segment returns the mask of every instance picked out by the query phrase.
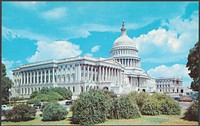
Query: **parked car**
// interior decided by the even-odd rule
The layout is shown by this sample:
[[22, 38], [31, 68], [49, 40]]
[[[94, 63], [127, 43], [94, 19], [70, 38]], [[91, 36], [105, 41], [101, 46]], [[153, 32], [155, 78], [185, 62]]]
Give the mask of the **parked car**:
[[73, 101], [71, 100], [67, 100], [65, 103], [65, 105], [72, 105]]
[[40, 109], [41, 108], [41, 104], [35, 104], [33, 105], [36, 109]]
[[6, 105], [1, 105], [1, 110], [5, 110], [3, 111], [8, 110], [9, 110], [13, 108]]
[[193, 100], [191, 98], [187, 97], [182, 97], [182, 99], [181, 97], [179, 101], [186, 102], [192, 102]]
[[172, 98], [176, 101], [180, 101], [180, 97], [174, 97]]

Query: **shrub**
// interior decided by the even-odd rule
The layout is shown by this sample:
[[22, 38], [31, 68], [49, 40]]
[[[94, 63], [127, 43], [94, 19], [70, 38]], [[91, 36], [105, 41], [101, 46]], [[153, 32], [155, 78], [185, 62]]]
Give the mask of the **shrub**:
[[13, 122], [21, 121], [30, 120], [35, 118], [36, 112], [35, 108], [24, 104], [20, 105], [18, 105], [13, 108], [14, 109], [8, 110], [6, 111], [5, 116], [8, 121], [15, 121]]
[[45, 105], [45, 107], [43, 109], [43, 113], [42, 118], [43, 116], [43, 121], [52, 121], [65, 119], [65, 118], [68, 113], [66, 109], [57, 103], [55, 104], [56, 103], [52, 103]]
[[31, 93], [30, 98], [31, 99], [35, 98], [37, 96], [38, 92], [39, 91], [35, 91]]
[[71, 108], [73, 113], [72, 116], [72, 123], [78, 124], [76, 123], [78, 123], [82, 125], [89, 125], [99, 123], [101, 123], [105, 121], [108, 114], [108, 112], [110, 104], [108, 95], [106, 95], [103, 91], [99, 90], [95, 90], [93, 89], [87, 92], [81, 93], [79, 99], [76, 100], [73, 104], [72, 108]]
[[41, 100], [36, 98], [35, 98], [28, 100], [27, 103], [30, 104], [40, 104], [41, 102]]
[[141, 92], [139, 93], [134, 91], [130, 93], [128, 94], [130, 95], [128, 95], [131, 101], [131, 102], [135, 103], [136, 102], [138, 106], [140, 111], [141, 111], [141, 109], [146, 99], [148, 99], [150, 96], [145, 92]]
[[141, 117], [141, 115], [138, 107], [136, 103], [133, 104], [133, 102], [132, 104], [128, 96], [126, 95], [124, 96], [120, 96], [119, 98], [115, 99], [114, 100], [112, 103], [109, 114], [110, 114], [109, 117], [109, 118], [113, 118], [117, 119], [124, 118], [126, 119], [135, 118]]
[[181, 113], [181, 109], [180, 105], [173, 100], [169, 95], [165, 94], [154, 94], [150, 97], [155, 98], [160, 102], [160, 108], [161, 114], [172, 115], [179, 115]]
[[154, 98], [149, 98], [151, 99], [147, 99], [145, 100], [143, 105], [141, 109], [141, 113], [144, 115], [159, 115], [160, 113], [160, 104], [158, 100]]
[[160, 107], [161, 114], [172, 115], [180, 115], [181, 111], [181, 109], [180, 105], [173, 100], [169, 99], [163, 99], [165, 100], [161, 100], [160, 103], [161, 104]]
[[67, 89], [63, 87], [59, 87], [57, 88], [52, 88], [51, 90], [58, 93], [65, 99], [71, 99], [72, 98], [72, 94], [71, 90]]
[[199, 118], [198, 111], [198, 102], [194, 102], [187, 110], [184, 114], [184, 119], [192, 121], [198, 121], [198, 116]]

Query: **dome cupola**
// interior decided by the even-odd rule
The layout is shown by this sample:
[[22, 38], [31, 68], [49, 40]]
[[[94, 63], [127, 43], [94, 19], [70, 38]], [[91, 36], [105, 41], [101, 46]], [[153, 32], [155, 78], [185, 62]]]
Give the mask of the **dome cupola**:
[[122, 21], [122, 25], [121, 30], [122, 33], [120, 37], [119, 37], [115, 40], [112, 48], [110, 52], [110, 56], [114, 58], [114, 59], [118, 61], [122, 64], [129, 67], [140, 66], [139, 62], [140, 60], [140, 58], [138, 56], [138, 51], [136, 47], [135, 43], [128, 35], [127, 37], [126, 31], [125, 24], [124, 26], [124, 21]]

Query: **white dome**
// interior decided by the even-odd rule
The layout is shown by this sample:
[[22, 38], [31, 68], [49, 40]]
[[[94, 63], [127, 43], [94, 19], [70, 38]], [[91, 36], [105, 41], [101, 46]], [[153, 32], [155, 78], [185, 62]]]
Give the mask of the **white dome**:
[[114, 42], [113, 47], [120, 46], [130, 46], [135, 47], [135, 45], [134, 41], [125, 34], [122, 34], [121, 36], [117, 38]]

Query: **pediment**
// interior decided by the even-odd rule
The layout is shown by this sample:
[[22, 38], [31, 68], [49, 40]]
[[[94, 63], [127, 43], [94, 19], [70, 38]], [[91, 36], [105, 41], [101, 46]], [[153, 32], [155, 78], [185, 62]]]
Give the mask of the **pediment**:
[[120, 66], [122, 66], [122, 64], [121, 64], [114, 59], [115, 58], [110, 58], [103, 60], [105, 62], [114, 64]]

